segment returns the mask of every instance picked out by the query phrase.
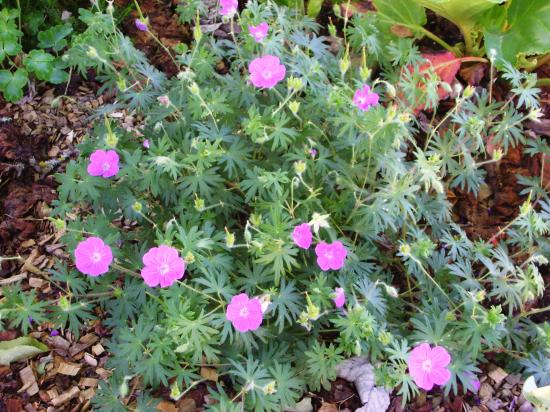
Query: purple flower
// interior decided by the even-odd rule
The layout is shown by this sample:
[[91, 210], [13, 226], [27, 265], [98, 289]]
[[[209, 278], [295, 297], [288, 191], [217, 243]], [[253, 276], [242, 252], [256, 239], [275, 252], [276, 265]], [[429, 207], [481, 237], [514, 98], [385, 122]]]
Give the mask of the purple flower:
[[184, 260], [180, 257], [178, 252], [175, 248], [164, 245], [151, 248], [142, 258], [144, 266], [141, 270], [141, 275], [148, 286], [153, 287], [159, 286], [164, 288], [172, 285], [177, 280], [182, 278], [184, 274], [186, 265]]
[[245, 332], [258, 329], [262, 322], [263, 318], [261, 302], [258, 298], [254, 298], [250, 299], [245, 293], [241, 293], [241, 294], [233, 296], [230, 303], [228, 304], [226, 312], [226, 317], [238, 331]]
[[79, 271], [90, 276], [96, 277], [109, 271], [109, 267], [113, 260], [112, 252], [110, 247], [104, 243], [103, 239], [96, 237], [90, 237], [85, 240], [81, 241], [77, 246], [74, 253], [76, 266]]
[[258, 43], [262, 41], [267, 35], [269, 30], [269, 26], [267, 22], [262, 22], [256, 26], [250, 25], [248, 28], [251, 35], [255, 40]]
[[428, 391], [432, 389], [434, 385], [444, 385], [451, 378], [451, 373], [447, 367], [451, 361], [451, 356], [444, 347], [438, 346], [431, 348], [429, 344], [423, 343], [412, 350], [409, 354], [408, 363], [409, 372], [417, 385], [421, 388]]
[[309, 151], [309, 152], [311, 156], [312, 157], [314, 158], [318, 153], [318, 152], [315, 148], [311, 148]]
[[146, 149], [150, 148], [150, 143], [148, 139], [144, 139], [142, 143], [143, 147], [148, 148]]
[[220, 0], [220, 4], [221, 6], [219, 12], [222, 16], [232, 17], [237, 11], [238, 5], [238, 0]]
[[370, 91], [370, 87], [367, 85], [363, 85], [363, 87], [357, 90], [354, 95], [353, 102], [359, 109], [363, 111], [367, 111], [373, 106], [377, 105], [379, 101], [379, 96], [375, 93]]
[[346, 300], [344, 288], [338, 287], [335, 290], [333, 300], [334, 303], [337, 308], [340, 308], [344, 306]]
[[252, 60], [249, 66], [250, 79], [254, 87], [271, 89], [285, 77], [286, 69], [284, 65], [282, 65], [278, 57], [271, 55], [265, 55], [265, 56]]
[[315, 247], [315, 251], [317, 256], [317, 262], [320, 268], [325, 271], [330, 269], [337, 270], [341, 269], [344, 265], [344, 262], [347, 255], [347, 250], [340, 241], [336, 241], [330, 244], [325, 242], [321, 242]]
[[139, 31], [148, 31], [148, 27], [146, 22], [140, 19], [135, 18], [134, 23], [136, 27]]
[[303, 249], [309, 249], [312, 242], [312, 235], [310, 227], [308, 223], [304, 223], [295, 227], [293, 231], [292, 236], [294, 243], [299, 247]]
[[55, 336], [59, 335], [59, 331], [54, 329], [54, 331], [53, 329], [50, 333], [50, 336], [54, 337]]
[[474, 388], [474, 392], [472, 393], [478, 393], [480, 388], [481, 383], [476, 375], [470, 372], [466, 372], [465, 375], [469, 377], [469, 381], [470, 385]]
[[90, 162], [87, 168], [88, 173], [92, 176], [101, 176], [107, 178], [114, 176], [118, 173], [119, 169], [119, 157], [115, 150], [104, 150], [98, 149], [91, 154], [90, 158]]

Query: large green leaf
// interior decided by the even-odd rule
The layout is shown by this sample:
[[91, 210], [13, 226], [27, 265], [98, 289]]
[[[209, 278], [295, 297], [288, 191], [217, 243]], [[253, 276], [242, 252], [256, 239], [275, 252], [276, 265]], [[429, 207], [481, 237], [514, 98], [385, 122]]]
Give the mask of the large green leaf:
[[2, 91], [6, 100], [13, 102], [20, 100], [23, 96], [23, 90], [27, 83], [28, 79], [28, 75], [26, 70], [19, 68], [13, 73], [7, 70], [0, 70], [0, 91]]
[[10, 341], [0, 342], [0, 365], [8, 365], [13, 362], [29, 359], [40, 353], [48, 351], [48, 347], [34, 338], [28, 337], [22, 337]]
[[500, 7], [487, 13], [484, 20], [485, 28], [485, 48], [488, 55], [492, 49], [498, 58], [506, 60], [518, 66], [529, 67], [526, 57], [544, 54], [550, 52], [550, 0], [532, 0], [526, 1], [512, 0], [508, 8]]
[[423, 25], [426, 24], [426, 16], [424, 8], [417, 3], [419, 2], [412, 0], [372, 0], [377, 10], [377, 14], [382, 22], [384, 22], [389, 28], [394, 25], [400, 25], [408, 28], [417, 34], [423, 32]]
[[54, 56], [41, 50], [32, 50], [24, 59], [24, 63], [28, 71], [33, 72], [39, 80], [49, 80], [50, 77], [54, 68], [54, 64], [55, 58]]
[[67, 40], [65, 39], [73, 30], [70, 24], [65, 24], [63, 25], [57, 25], [52, 27], [47, 30], [38, 33], [39, 47], [46, 49], [46, 48], [50, 48], [55, 51], [59, 51], [63, 49], [67, 44]]
[[474, 25], [478, 16], [495, 6], [504, 2], [506, 0], [416, 0], [418, 3], [444, 17], [454, 23], [460, 28], [465, 27], [472, 28]]

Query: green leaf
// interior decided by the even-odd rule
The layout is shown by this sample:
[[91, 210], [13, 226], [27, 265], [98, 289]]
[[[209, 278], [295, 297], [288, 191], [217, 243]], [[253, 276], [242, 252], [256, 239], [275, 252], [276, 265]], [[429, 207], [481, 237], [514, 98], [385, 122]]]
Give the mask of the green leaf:
[[512, 1], [509, 7], [500, 7], [490, 11], [484, 18], [485, 28], [484, 32], [486, 53], [490, 55], [492, 49], [496, 55], [498, 67], [498, 60], [506, 60], [517, 66], [524, 67], [532, 66], [534, 62], [528, 62], [526, 57], [544, 54], [550, 52], [550, 38], [548, 34], [550, 30], [550, 3], [546, 0], [532, 0], [528, 2], [522, 1]]
[[8, 33], [8, 35], [4, 34], [0, 35], [0, 62], [2, 62], [6, 56], [12, 56], [16, 55], [21, 52], [22, 48], [19, 42], [17, 37]]
[[461, 30], [464, 33], [473, 28], [477, 19], [481, 13], [485, 12], [499, 4], [503, 3], [504, 0], [415, 0], [420, 4], [456, 24]]
[[10, 363], [28, 359], [40, 353], [48, 351], [48, 347], [34, 338], [28, 337], [22, 337], [10, 341], [0, 342], [0, 365], [10, 365]]
[[13, 74], [7, 70], [0, 70], [0, 90], [4, 93], [4, 97], [11, 102], [15, 102], [19, 100], [23, 97], [23, 89], [26, 85], [28, 80], [28, 75], [26, 69], [19, 68]]
[[374, 0], [373, 3], [377, 10], [377, 14], [382, 22], [388, 25], [388, 29], [394, 25], [399, 25], [404, 26], [410, 29], [414, 32], [421, 32], [425, 23], [426, 25], [426, 16], [424, 8], [416, 2], [412, 0]]
[[323, 4], [323, 0], [310, 0], [309, 2], [308, 0], [307, 11], [307, 15], [310, 17], [315, 18], [319, 15], [321, 8]]
[[52, 74], [54, 68], [54, 64], [55, 58], [54, 56], [41, 50], [32, 50], [24, 59], [24, 63], [26, 67], [29, 71], [34, 73], [38, 79], [46, 81], [48, 80]]
[[50, 83], [57, 84], [66, 83], [69, 79], [69, 75], [65, 69], [67, 65], [59, 57], [54, 62], [52, 71], [50, 76], [48, 80]]
[[67, 41], [65, 38], [72, 33], [73, 29], [69, 23], [62, 25], [57, 25], [50, 28], [48, 30], [42, 31], [38, 33], [39, 45], [42, 49], [50, 48], [57, 52], [63, 49], [67, 45]]

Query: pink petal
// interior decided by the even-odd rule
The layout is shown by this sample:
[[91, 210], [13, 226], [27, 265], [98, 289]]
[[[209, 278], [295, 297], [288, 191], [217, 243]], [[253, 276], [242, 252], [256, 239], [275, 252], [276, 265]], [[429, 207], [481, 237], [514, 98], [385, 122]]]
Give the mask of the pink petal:
[[447, 383], [451, 377], [451, 375], [450, 371], [446, 368], [433, 368], [429, 374], [429, 379], [434, 383], [438, 385], [443, 385]]
[[148, 286], [152, 287], [156, 287], [160, 282], [160, 277], [157, 268], [150, 266], [146, 266], [141, 269], [141, 276], [143, 277], [144, 281]]
[[447, 350], [443, 347], [441, 346], [435, 346], [431, 351], [431, 355], [432, 364], [436, 367], [446, 367], [451, 361], [451, 357]]
[[410, 374], [413, 378], [417, 386], [418, 386], [422, 389], [428, 391], [432, 389], [434, 385], [434, 383], [430, 378], [430, 377], [427, 373], [423, 371], [424, 372], [414, 375]]

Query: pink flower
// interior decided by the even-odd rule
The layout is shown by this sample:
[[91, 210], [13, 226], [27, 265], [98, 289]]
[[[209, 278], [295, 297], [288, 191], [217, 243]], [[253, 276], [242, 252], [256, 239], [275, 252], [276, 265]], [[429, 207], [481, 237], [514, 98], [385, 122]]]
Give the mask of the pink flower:
[[379, 101], [379, 96], [375, 93], [370, 91], [370, 87], [367, 85], [363, 85], [363, 87], [357, 90], [354, 95], [353, 102], [359, 109], [363, 111], [367, 111], [373, 106], [377, 105]]
[[238, 5], [238, 0], [220, 0], [220, 4], [221, 6], [219, 12], [221, 15], [229, 17], [233, 16], [237, 11]]
[[158, 97], [157, 98], [157, 102], [158, 100], [159, 104], [165, 107], [169, 107], [171, 102], [170, 101], [169, 97], [166, 95], [162, 95]]
[[265, 55], [265, 56], [252, 60], [249, 66], [250, 79], [254, 87], [271, 89], [285, 77], [286, 69], [284, 65], [282, 65], [278, 57], [271, 55]]
[[260, 42], [266, 37], [269, 29], [269, 27], [268, 23], [264, 22], [262, 22], [256, 26], [250, 25], [248, 28], [250, 33], [255, 40], [255, 41], [259, 43]]
[[90, 162], [87, 168], [88, 173], [92, 176], [101, 176], [107, 178], [114, 176], [118, 173], [119, 169], [119, 157], [115, 150], [104, 150], [98, 149], [91, 154], [90, 158]]
[[148, 30], [147, 23], [139, 19], [135, 19], [134, 23], [136, 27], [139, 31], [146, 31]]
[[309, 152], [311, 156], [311, 157], [315, 158], [315, 157], [318, 153], [318, 152], [315, 148], [311, 148], [309, 151]]
[[470, 378], [469, 382], [474, 389], [474, 393], [478, 393], [480, 388], [481, 383], [476, 375], [470, 372], [468, 372], [464, 374]]
[[164, 287], [170, 286], [178, 279], [183, 277], [185, 270], [185, 261], [179, 255], [177, 249], [164, 245], [151, 248], [142, 258], [144, 266], [141, 271], [141, 275], [148, 286], [153, 287], [159, 286]]
[[74, 253], [77, 269], [83, 273], [95, 277], [96, 277], [109, 271], [109, 267], [113, 260], [112, 252], [110, 247], [104, 243], [103, 239], [96, 237], [90, 237], [78, 243]]
[[150, 143], [148, 139], [144, 139], [142, 143], [143, 147], [148, 148], [146, 149], [150, 148]]
[[340, 269], [344, 266], [344, 262], [347, 255], [347, 250], [340, 241], [336, 241], [330, 244], [325, 242], [321, 242], [315, 247], [315, 251], [317, 256], [317, 262], [320, 268], [325, 271], [331, 269], [336, 270]]
[[299, 247], [303, 249], [308, 249], [312, 242], [312, 235], [310, 227], [308, 223], [304, 223], [295, 227], [293, 231], [292, 236], [294, 243]]
[[226, 317], [238, 331], [245, 332], [258, 329], [261, 324], [263, 319], [261, 301], [257, 298], [250, 299], [244, 292], [233, 297], [227, 307]]
[[447, 366], [451, 361], [451, 356], [444, 347], [438, 346], [431, 348], [429, 344], [423, 343], [412, 350], [409, 355], [408, 362], [409, 372], [417, 385], [421, 388], [428, 391], [432, 389], [434, 384], [443, 385], [450, 379], [451, 374]]
[[336, 307], [340, 308], [344, 306], [346, 300], [345, 293], [344, 289], [340, 287], [335, 288], [335, 289], [333, 301]]

